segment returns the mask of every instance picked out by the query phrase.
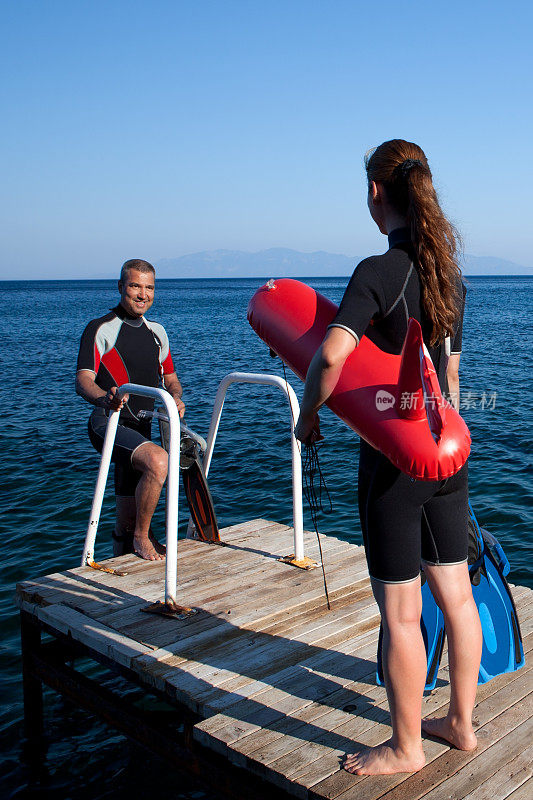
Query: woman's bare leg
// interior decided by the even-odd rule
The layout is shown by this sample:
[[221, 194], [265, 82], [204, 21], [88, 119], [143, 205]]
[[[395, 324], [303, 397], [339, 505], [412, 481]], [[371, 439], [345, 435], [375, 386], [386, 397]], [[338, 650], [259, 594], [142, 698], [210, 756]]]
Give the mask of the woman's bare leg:
[[478, 612], [473, 598], [467, 565], [465, 563], [456, 565], [424, 565], [424, 570], [434, 597], [443, 612], [448, 643], [451, 692], [450, 706], [446, 717], [436, 719], [425, 719], [422, 724], [423, 730], [430, 734], [446, 740], [459, 749], [472, 750], [478, 745], [472, 724], [472, 714], [475, 702], [482, 647], [482, 631]]
[[383, 628], [382, 660], [393, 731], [392, 738], [383, 745], [362, 750], [346, 757], [344, 768], [356, 774], [390, 774], [400, 772], [413, 772], [422, 768], [425, 763], [421, 737], [421, 708], [427, 670], [427, 659], [420, 626], [421, 608], [421, 591], [420, 578], [401, 584], [386, 584], [372, 580], [373, 592], [381, 611]]

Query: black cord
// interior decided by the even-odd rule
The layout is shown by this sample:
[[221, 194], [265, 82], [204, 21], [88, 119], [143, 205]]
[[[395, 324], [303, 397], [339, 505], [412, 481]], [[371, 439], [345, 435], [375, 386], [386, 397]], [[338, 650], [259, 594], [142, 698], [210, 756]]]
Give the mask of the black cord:
[[[319, 550], [327, 608], [331, 611], [331, 605], [329, 595], [323, 554], [318, 527], [318, 514], [321, 510], [326, 513], [331, 513], [333, 509], [332, 502], [319, 461], [318, 447], [316, 442], [304, 443], [305, 450], [302, 466], [304, 494], [310, 509], [311, 516], [317, 539]], [[324, 509], [322, 497], [324, 491], [330, 508]], [[281, 360], [286, 385], [288, 386], [285, 364]], [[292, 410], [290, 405], [294, 428], [296, 424]], [[318, 488], [316, 484], [316, 478], [318, 474]]]

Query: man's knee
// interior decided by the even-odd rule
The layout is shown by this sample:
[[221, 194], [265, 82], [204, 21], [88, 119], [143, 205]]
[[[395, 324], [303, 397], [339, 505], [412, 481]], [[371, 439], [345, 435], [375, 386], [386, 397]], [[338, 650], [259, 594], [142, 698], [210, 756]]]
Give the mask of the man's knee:
[[132, 465], [137, 469], [144, 473], [148, 472], [156, 480], [162, 485], [166, 479], [168, 471], [168, 454], [160, 447], [152, 443], [148, 443], [138, 448], [134, 453], [132, 459]]

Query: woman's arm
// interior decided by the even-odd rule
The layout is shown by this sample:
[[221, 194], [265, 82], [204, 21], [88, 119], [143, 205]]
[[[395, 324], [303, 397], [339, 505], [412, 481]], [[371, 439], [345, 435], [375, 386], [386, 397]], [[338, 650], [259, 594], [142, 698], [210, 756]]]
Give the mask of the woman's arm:
[[341, 327], [333, 327], [328, 331], [322, 344], [315, 354], [308, 369], [300, 412], [300, 416], [295, 431], [296, 438], [304, 442], [310, 438], [316, 425], [316, 416], [319, 409], [326, 401], [334, 390], [345, 362], [357, 345], [355, 337]]
[[447, 378], [449, 391], [450, 401], [453, 407], [459, 412], [460, 395], [459, 380], [459, 371], [460, 353], [454, 353], [450, 356], [447, 368]]

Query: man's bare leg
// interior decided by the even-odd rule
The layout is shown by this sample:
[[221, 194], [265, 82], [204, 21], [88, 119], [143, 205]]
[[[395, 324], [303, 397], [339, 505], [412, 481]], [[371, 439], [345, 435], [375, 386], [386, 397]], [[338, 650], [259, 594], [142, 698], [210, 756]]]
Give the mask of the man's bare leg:
[[472, 751], [477, 745], [477, 740], [472, 724], [472, 714], [475, 702], [482, 647], [482, 631], [478, 612], [473, 598], [467, 565], [466, 563], [455, 565], [425, 565], [424, 570], [429, 582], [432, 593], [443, 612], [448, 643], [451, 693], [450, 704], [447, 715], [443, 718], [423, 719], [422, 729], [429, 734], [446, 740], [459, 749]]
[[135, 529], [136, 511], [135, 496], [120, 496], [116, 495], [116, 511], [115, 528], [113, 538], [113, 552], [114, 556], [119, 556], [133, 552], [133, 537]]
[[134, 452], [132, 458], [132, 466], [142, 474], [135, 492], [136, 518], [133, 542], [134, 552], [146, 560], [164, 560], [164, 547], [155, 542], [150, 530], [151, 521], [157, 505], [168, 472], [168, 455], [164, 449], [151, 442], [146, 442], [138, 447]]
[[[119, 556], [134, 552], [133, 540], [136, 522], [136, 505], [135, 496], [116, 496], [116, 514], [115, 529], [113, 539], [113, 546], [114, 556]], [[149, 538], [151, 543], [159, 554], [165, 555], [166, 551], [165, 545], [159, 542], [154, 535], [150, 527]]]
[[421, 606], [420, 578], [413, 581], [402, 584], [384, 584], [372, 579], [372, 587], [382, 615], [383, 629], [382, 655], [385, 681], [390, 710], [393, 735], [390, 740], [379, 746], [362, 749], [346, 756], [343, 766], [349, 772], [360, 775], [389, 774], [418, 771], [425, 765], [421, 736], [421, 708], [427, 668], [427, 660], [420, 626]]

